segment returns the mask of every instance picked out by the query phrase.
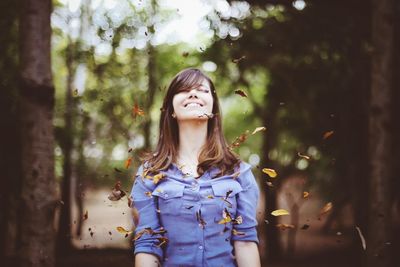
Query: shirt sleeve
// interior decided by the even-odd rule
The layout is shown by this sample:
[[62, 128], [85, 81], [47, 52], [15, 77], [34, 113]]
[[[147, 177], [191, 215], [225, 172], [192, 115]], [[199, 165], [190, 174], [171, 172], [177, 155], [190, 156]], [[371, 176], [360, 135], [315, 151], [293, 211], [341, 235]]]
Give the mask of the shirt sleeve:
[[164, 235], [158, 233], [152, 234], [145, 230], [145, 228], [150, 228], [154, 231], [157, 232], [162, 229], [156, 209], [156, 197], [150, 196], [155, 186], [152, 180], [143, 178], [143, 164], [139, 166], [131, 192], [132, 206], [137, 209], [139, 216], [139, 222], [134, 231], [135, 237], [139, 234], [143, 233], [134, 243], [134, 255], [141, 252], [152, 254], [158, 257], [161, 262], [163, 258], [163, 249], [158, 245], [162, 242], [158, 239]]
[[259, 244], [256, 225], [258, 225], [256, 217], [257, 209], [256, 211], [260, 193], [258, 185], [254, 176], [250, 168], [248, 168], [239, 176], [239, 180], [244, 190], [237, 194], [237, 216], [242, 216], [242, 224], [234, 224], [233, 227], [234, 231], [232, 237], [232, 241], [253, 241]]

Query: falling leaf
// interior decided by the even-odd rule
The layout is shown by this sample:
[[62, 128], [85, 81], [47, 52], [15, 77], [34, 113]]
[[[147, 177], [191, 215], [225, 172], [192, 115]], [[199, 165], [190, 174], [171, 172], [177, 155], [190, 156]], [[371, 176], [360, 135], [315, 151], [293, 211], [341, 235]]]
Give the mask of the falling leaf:
[[120, 226], [119, 226], [115, 228], [117, 229], [117, 231], [122, 234], [131, 234], [132, 232], [133, 231], [129, 231]]
[[287, 210], [283, 209], [278, 209], [273, 211], [272, 210], [271, 215], [276, 216], [290, 215], [289, 214], [289, 212]]
[[88, 219], [88, 211], [87, 209], [83, 217], [83, 221]]
[[363, 249], [366, 250], [366, 242], [364, 237], [362, 233], [360, 228], [357, 226], [356, 225], [356, 229], [360, 237], [362, 244]]
[[233, 235], [237, 235], [242, 236], [246, 234], [243, 232], [237, 231], [236, 229], [232, 229], [232, 233]]
[[272, 169], [268, 168], [263, 168], [262, 171], [263, 172], [270, 176], [271, 178], [275, 178], [277, 175], [276, 171]]
[[79, 95], [78, 94], [78, 89], [74, 89], [73, 94], [75, 96]]
[[332, 202], [328, 202], [320, 211], [320, 215], [322, 215], [328, 212], [332, 209], [333, 205]]
[[252, 136], [253, 135], [258, 132], [261, 131], [265, 131], [266, 129], [266, 127], [262, 126], [263, 127], [258, 127], [252, 132]]
[[133, 108], [132, 109], [132, 114], [135, 119], [138, 116], [142, 116], [146, 113], [141, 109], [140, 109], [137, 103], [135, 103]]
[[114, 168], [115, 171], [121, 173], [123, 172], [117, 168]]
[[127, 194], [121, 189], [121, 183], [122, 182], [118, 181], [117, 182], [112, 190], [113, 191], [109, 194], [108, 199], [112, 201], [117, 201], [119, 200]]
[[304, 191], [303, 194], [303, 198], [308, 198], [309, 196], [309, 192]]
[[125, 168], [128, 169], [129, 168], [131, 164], [132, 158], [128, 158], [125, 162]]
[[307, 230], [310, 226], [311, 225], [305, 224], [301, 227], [301, 230]]
[[133, 149], [131, 148], [129, 148], [128, 153], [132, 152]]
[[243, 97], [247, 97], [247, 95], [243, 90], [239, 89], [238, 89], [234, 91], [234, 93], [239, 95]]
[[265, 183], [270, 187], [274, 187], [273, 183], [268, 181]]
[[236, 64], [240, 62], [242, 60], [246, 58], [246, 56], [241, 56], [240, 58], [234, 59], [231, 61]]
[[331, 137], [334, 132], [335, 131], [327, 131], [329, 132], [325, 132], [323, 136], [323, 138], [324, 140], [330, 137], [330, 135]]
[[183, 52], [182, 55], [184, 57], [188, 57], [189, 56], [189, 52]]
[[310, 160], [310, 157], [306, 155], [303, 155], [299, 152], [298, 151], [298, 156], [304, 158], [308, 160]]
[[276, 227], [282, 230], [290, 229], [294, 229], [295, 227], [294, 225], [290, 224], [280, 224], [282, 223], [278, 224], [277, 223]]
[[230, 146], [231, 147], [236, 147], [240, 146], [240, 144], [244, 142], [247, 138], [247, 136], [249, 132], [249, 130], [246, 130], [246, 132], [242, 134], [238, 137], [235, 140]]

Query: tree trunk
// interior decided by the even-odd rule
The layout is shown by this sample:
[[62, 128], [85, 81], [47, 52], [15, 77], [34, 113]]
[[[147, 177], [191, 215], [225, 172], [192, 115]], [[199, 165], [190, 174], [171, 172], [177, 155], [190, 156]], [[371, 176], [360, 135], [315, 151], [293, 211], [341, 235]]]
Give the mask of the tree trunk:
[[61, 144], [64, 158], [63, 167], [62, 187], [61, 187], [63, 204], [61, 208], [57, 241], [57, 251], [63, 253], [68, 253], [71, 249], [72, 245], [71, 240], [71, 186], [72, 164], [72, 158], [71, 158], [73, 146], [73, 132], [72, 127], [74, 109], [74, 105], [72, 97], [73, 90], [72, 87], [74, 71], [73, 63], [74, 43], [69, 39], [69, 44], [66, 50], [67, 82], [66, 80], [66, 110], [64, 120], [65, 118], [65, 126], [61, 140]]
[[393, 24], [394, 20], [393, 11], [395, 7], [393, 0], [374, 0], [372, 3], [372, 41], [373, 47], [371, 77], [370, 117], [369, 124], [369, 147], [370, 179], [369, 187], [370, 203], [367, 246], [367, 266], [380, 267], [387, 267], [391, 266], [389, 249], [386, 243], [390, 241], [389, 188], [391, 173], [391, 162], [392, 130], [391, 105], [393, 80], [394, 34], [394, 28]]
[[22, 159], [21, 165], [22, 179], [19, 225], [20, 233], [19, 248], [20, 266], [36, 266], [41, 267], [54, 266], [55, 260], [55, 237], [54, 218], [57, 202], [54, 168], [54, 136], [53, 129], [54, 89], [51, 70], [50, 49], [51, 37], [50, 16], [52, 9], [52, 0], [24, 0], [21, 4], [20, 31], [20, 114], [20, 131]]

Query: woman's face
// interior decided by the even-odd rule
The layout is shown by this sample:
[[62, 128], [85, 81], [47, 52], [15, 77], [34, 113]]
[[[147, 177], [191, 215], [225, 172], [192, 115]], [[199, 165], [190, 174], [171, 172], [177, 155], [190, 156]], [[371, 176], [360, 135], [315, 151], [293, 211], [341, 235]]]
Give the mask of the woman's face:
[[204, 120], [209, 118], [206, 116], [212, 114], [213, 102], [213, 97], [211, 91], [210, 86], [207, 80], [203, 79], [200, 86], [196, 88], [190, 88], [184, 91], [182, 91], [174, 95], [173, 100], [173, 105], [174, 111], [176, 115], [176, 119], [180, 121], [185, 120]]

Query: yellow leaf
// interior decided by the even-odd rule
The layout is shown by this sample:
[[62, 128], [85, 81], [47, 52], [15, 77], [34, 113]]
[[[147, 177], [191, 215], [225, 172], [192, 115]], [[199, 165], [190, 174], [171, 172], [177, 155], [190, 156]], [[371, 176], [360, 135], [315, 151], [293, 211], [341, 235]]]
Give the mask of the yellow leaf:
[[305, 192], [307, 191], [303, 192], [303, 198], [308, 198], [309, 196], [309, 192]]
[[158, 174], [153, 177], [153, 181], [155, 185], [156, 184], [164, 177], [163, 173], [160, 173]]
[[275, 178], [277, 175], [276, 171], [272, 169], [267, 168], [263, 168], [262, 171], [263, 172], [270, 176], [271, 178]]
[[125, 234], [129, 234], [133, 232], [131, 231], [125, 230], [123, 227], [119, 226], [117, 227], [116, 228], [119, 233]]
[[266, 129], [266, 127], [262, 126], [263, 127], [258, 127], [252, 132], [252, 136], [253, 135], [258, 132], [261, 131], [265, 131]]
[[238, 235], [242, 236], [246, 234], [243, 232], [237, 231], [236, 229], [232, 229], [232, 234], [234, 235]]
[[289, 215], [289, 212], [287, 210], [283, 209], [276, 209], [278, 210], [273, 210], [275, 211], [271, 212], [271, 215], [276, 216]]

